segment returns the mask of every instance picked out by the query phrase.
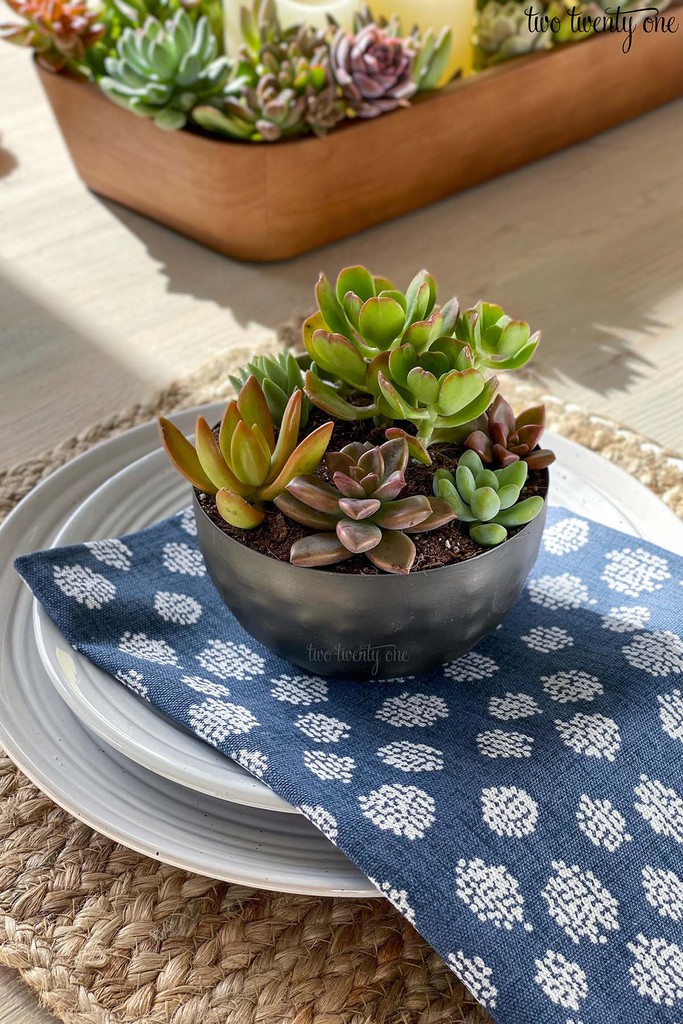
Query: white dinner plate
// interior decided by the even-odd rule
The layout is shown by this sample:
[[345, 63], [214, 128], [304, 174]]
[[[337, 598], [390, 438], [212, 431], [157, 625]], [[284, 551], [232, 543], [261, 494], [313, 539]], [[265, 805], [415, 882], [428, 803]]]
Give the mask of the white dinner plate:
[[[302, 815], [278, 814], [217, 799], [172, 782], [131, 761], [90, 733], [61, 699], [41, 663], [32, 631], [32, 596], [11, 565], [15, 556], [49, 546], [61, 525], [92, 491], [130, 462], [156, 448], [158, 441], [154, 423], [124, 433], [78, 457], [42, 482], [12, 513], [0, 530], [0, 743], [22, 771], [57, 803], [96, 830], [133, 849], [157, 859], [206, 876], [273, 890], [318, 895], [377, 896], [377, 889]], [[188, 411], [175, 418], [183, 430], [191, 431], [196, 412]]]
[[[299, 813], [261, 782], [143, 702], [105, 672], [72, 649], [38, 602], [34, 601], [34, 623], [40, 655], [62, 697], [88, 728], [135, 762], [187, 787], [216, 797], [258, 807]], [[611, 526], [674, 548], [683, 536], [683, 525], [652, 493], [611, 464], [561, 437], [548, 435], [548, 443], [559, 455], [552, 474], [552, 502]], [[130, 464], [99, 487], [74, 512], [53, 540], [55, 546], [75, 544], [138, 531], [186, 507], [191, 491], [160, 449]], [[208, 409], [207, 417], [219, 418], [220, 405]]]

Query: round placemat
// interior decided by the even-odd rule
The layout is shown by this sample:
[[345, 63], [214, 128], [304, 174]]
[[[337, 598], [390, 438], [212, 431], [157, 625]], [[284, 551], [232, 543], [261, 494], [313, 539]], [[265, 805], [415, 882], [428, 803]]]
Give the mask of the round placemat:
[[[52, 803], [5, 758], [0, 758], [0, 964], [17, 969], [46, 1005], [68, 1024], [490, 1024], [491, 1020], [446, 965], [387, 902], [302, 897], [269, 893], [214, 881], [159, 864], [100, 836]], [[546, 393], [529, 377], [505, 380], [505, 393], [517, 407], [544, 401], [548, 407], [549, 427], [601, 454], [641, 480], [683, 517], [683, 468], [679, 459], [634, 433]], [[192, 377], [66, 441], [46, 454], [0, 473], [0, 518], [48, 473], [96, 443], [158, 414], [228, 395], [228, 374], [245, 362], [246, 351], [231, 349]], [[282, 340], [297, 342], [298, 326], [295, 321], [280, 330]]]

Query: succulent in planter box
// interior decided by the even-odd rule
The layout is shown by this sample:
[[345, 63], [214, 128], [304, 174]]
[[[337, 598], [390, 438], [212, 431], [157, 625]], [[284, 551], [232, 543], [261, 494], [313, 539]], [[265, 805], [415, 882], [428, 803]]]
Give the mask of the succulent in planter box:
[[67, 67], [82, 73], [88, 73], [84, 61], [87, 51], [100, 39], [104, 30], [97, 13], [81, 0], [7, 0], [9, 8], [22, 18], [22, 23], [0, 25], [0, 38], [17, 45], [32, 48], [40, 65], [52, 71], [59, 71]]
[[226, 57], [218, 54], [218, 44], [207, 18], [202, 16], [195, 23], [186, 10], [180, 9], [164, 23], [150, 16], [140, 28], [125, 27], [116, 46], [116, 55], [105, 58], [106, 73], [99, 81], [100, 87], [109, 99], [139, 116], [153, 119], [159, 128], [175, 130], [184, 126], [191, 111], [202, 101], [221, 92], [228, 78], [229, 64]]

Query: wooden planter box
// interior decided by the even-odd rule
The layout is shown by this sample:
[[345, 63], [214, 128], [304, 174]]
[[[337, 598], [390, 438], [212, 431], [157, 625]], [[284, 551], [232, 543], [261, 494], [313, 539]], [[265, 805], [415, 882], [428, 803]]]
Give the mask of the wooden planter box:
[[225, 254], [245, 260], [267, 261], [287, 258], [423, 206], [563, 148], [683, 95], [683, 30], [674, 35], [637, 31], [629, 54], [622, 53], [623, 34], [605, 35], [508, 62], [422, 98], [410, 107], [373, 120], [348, 123], [323, 139], [311, 137], [274, 144], [239, 143], [203, 137], [190, 131], [167, 133], [109, 102], [96, 87], [61, 74], [39, 73], [78, 172], [89, 188]]

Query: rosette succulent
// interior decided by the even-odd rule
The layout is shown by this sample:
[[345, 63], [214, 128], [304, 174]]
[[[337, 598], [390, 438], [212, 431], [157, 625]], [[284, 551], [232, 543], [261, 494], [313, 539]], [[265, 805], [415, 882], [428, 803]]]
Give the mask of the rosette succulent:
[[301, 413], [302, 391], [294, 390], [287, 404], [277, 437], [264, 393], [255, 377], [249, 376], [236, 399], [228, 404], [217, 436], [203, 417], [197, 419], [194, 447], [169, 420], [160, 417], [159, 425], [162, 444], [175, 467], [199, 490], [216, 496], [216, 505], [221, 516], [229, 525], [251, 530], [263, 521], [265, 514], [264, 505], [279, 496], [294, 477], [313, 473], [318, 466], [329, 444], [333, 426], [331, 422], [318, 427], [297, 445]]
[[[305, 391], [313, 403], [339, 419], [352, 420], [372, 418], [408, 421], [415, 426], [419, 443], [424, 447], [436, 441], [460, 440], [462, 427], [483, 415], [496, 393], [497, 379], [484, 379], [481, 368], [511, 369], [524, 364], [534, 352], [540, 335], [531, 335], [527, 324], [509, 319], [499, 307], [483, 303], [461, 314], [456, 298], [438, 306], [435, 280], [425, 270], [416, 275], [404, 294], [384, 278], [373, 276], [365, 267], [355, 266], [341, 271], [335, 287], [321, 274], [316, 290], [319, 310], [304, 323], [304, 343], [313, 363], [305, 378]], [[369, 395], [369, 400], [359, 404], [357, 394]]]
[[160, 129], [175, 130], [184, 126], [191, 111], [198, 103], [222, 92], [229, 73], [229, 64], [226, 56], [218, 56], [218, 43], [206, 17], [201, 15], [195, 23], [185, 9], [178, 9], [171, 19], [162, 22], [150, 15], [140, 28], [125, 27], [117, 43], [116, 55], [105, 58], [106, 75], [99, 80], [100, 87], [109, 99], [139, 116], [152, 118]]
[[273, 0], [261, 0], [252, 9], [242, 8], [242, 29], [244, 43], [231, 71], [230, 81], [221, 100], [199, 105], [193, 114], [194, 120], [204, 128], [233, 138], [269, 142], [310, 132], [322, 136], [345, 117], [345, 104], [330, 72], [329, 45], [324, 31], [302, 25], [282, 29]]
[[545, 407], [541, 405], [529, 408], [515, 418], [511, 405], [499, 394], [485, 416], [477, 423], [477, 427], [465, 440], [466, 447], [472, 450], [486, 463], [492, 463], [502, 466], [507, 466], [523, 459], [530, 469], [545, 469], [555, 461], [555, 454], [548, 449], [537, 449], [545, 427]]
[[23, 23], [8, 23], [0, 26], [0, 38], [20, 46], [31, 47], [35, 52], [38, 63], [49, 70], [58, 71], [68, 66], [82, 73], [87, 73], [87, 68], [83, 62], [87, 51], [103, 35], [104, 27], [100, 22], [98, 13], [81, 0], [7, 0], [9, 8], [23, 19]]
[[528, 18], [524, 11], [525, 5], [514, 0], [487, 0], [478, 15], [475, 39], [476, 64], [480, 67], [486, 67], [532, 51], [552, 48], [553, 42], [552, 32], [549, 28], [542, 32], [534, 32], [529, 29]]
[[379, 569], [391, 573], [408, 574], [414, 562], [417, 550], [409, 534], [437, 529], [456, 518], [448, 503], [442, 499], [416, 495], [400, 499], [399, 495], [405, 486], [405, 471], [410, 454], [404, 439], [394, 439], [376, 447], [369, 443], [356, 442], [326, 456], [326, 464], [332, 478], [331, 484], [314, 475], [299, 475], [288, 483], [285, 492], [276, 497], [275, 503], [283, 514], [304, 526], [320, 531], [297, 540], [291, 547], [290, 561], [298, 566], [317, 567], [335, 564], [362, 552]]
[[486, 469], [478, 455], [473, 451], [467, 451], [459, 458], [455, 476], [448, 470], [440, 469], [435, 472], [433, 485], [434, 493], [448, 504], [459, 521], [470, 524], [469, 533], [471, 538], [479, 544], [486, 547], [496, 546], [507, 538], [507, 529], [527, 524], [539, 514], [543, 507], [543, 497], [533, 496], [520, 501], [520, 495], [527, 478], [528, 466], [524, 461], [518, 461], [498, 470]]
[[415, 25], [405, 37], [399, 18], [394, 15], [388, 19], [383, 16], [375, 16], [366, 3], [354, 16], [353, 25], [354, 31], [357, 35], [367, 26], [376, 26], [385, 31], [392, 38], [405, 38], [413, 55], [411, 73], [419, 91], [436, 89], [440, 85], [449, 64], [452, 41], [452, 32], [449, 26], [445, 26], [436, 32], [432, 27], [422, 32]]
[[[298, 362], [291, 352], [282, 352], [275, 356], [258, 355], [243, 368], [239, 369], [236, 374], [228, 377], [236, 392], [240, 390], [251, 374], [256, 378], [262, 389], [275, 426], [280, 426], [289, 398], [296, 389], [303, 391], [303, 374]], [[311, 403], [304, 395], [301, 410], [301, 427], [306, 426], [310, 414]]]
[[417, 84], [413, 77], [412, 68], [415, 53], [409, 39], [391, 35], [384, 29], [375, 24], [368, 24], [355, 35], [339, 28], [330, 47], [330, 57], [332, 73], [341, 90], [350, 109], [358, 117], [371, 118], [405, 105], [417, 90]]

